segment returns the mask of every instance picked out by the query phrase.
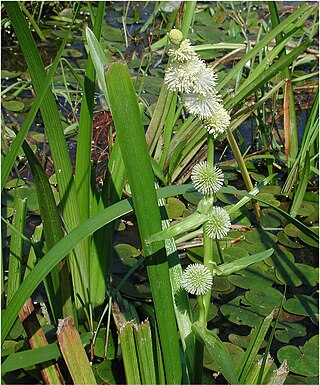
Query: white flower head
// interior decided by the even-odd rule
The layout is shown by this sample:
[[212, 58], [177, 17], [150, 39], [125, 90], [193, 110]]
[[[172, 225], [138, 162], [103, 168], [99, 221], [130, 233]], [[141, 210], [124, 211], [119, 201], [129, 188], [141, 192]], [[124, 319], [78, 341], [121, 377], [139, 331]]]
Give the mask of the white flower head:
[[216, 193], [223, 185], [224, 177], [222, 170], [215, 166], [210, 166], [205, 160], [195, 165], [192, 170], [191, 175], [191, 179], [194, 186], [198, 191], [205, 195]]
[[231, 225], [230, 219], [229, 215], [225, 209], [220, 207], [213, 207], [212, 212], [210, 215], [209, 219], [204, 227], [205, 232], [210, 238], [215, 239], [221, 239], [225, 236], [226, 236], [228, 232]]
[[204, 119], [203, 122], [204, 127], [207, 129], [208, 133], [214, 135], [212, 136], [216, 137], [220, 134], [224, 133], [227, 129], [229, 127], [231, 118], [227, 111], [225, 109], [222, 104], [218, 103], [216, 106], [216, 108], [213, 113], [210, 117]]
[[207, 119], [214, 115], [216, 109], [218, 108], [220, 100], [220, 96], [215, 90], [211, 90], [213, 91], [205, 95], [193, 93], [186, 94], [182, 95], [182, 100], [187, 110], [190, 114], [198, 116], [201, 119]]
[[216, 87], [218, 79], [217, 77], [211, 68], [206, 66], [204, 62], [204, 66], [198, 74], [198, 78], [194, 85], [193, 89], [193, 93], [201, 94], [202, 95], [206, 95], [214, 91], [214, 87]]
[[172, 61], [178, 61], [176, 62], [182, 63], [186, 62], [198, 57], [191, 44], [189, 39], [186, 39], [181, 42], [179, 48], [175, 49], [170, 49], [169, 52], [169, 57], [170, 55]]
[[183, 274], [182, 281], [182, 286], [188, 293], [198, 295], [203, 295], [210, 291], [213, 283], [213, 278], [212, 274], [208, 268], [203, 265], [199, 264], [190, 264], [185, 270]]
[[204, 63], [200, 61], [196, 60], [191, 60], [184, 63], [173, 63], [168, 67], [166, 71], [164, 80], [167, 85], [168, 89], [173, 92], [178, 91], [181, 93], [190, 93], [193, 89], [199, 78], [199, 74], [201, 71]]

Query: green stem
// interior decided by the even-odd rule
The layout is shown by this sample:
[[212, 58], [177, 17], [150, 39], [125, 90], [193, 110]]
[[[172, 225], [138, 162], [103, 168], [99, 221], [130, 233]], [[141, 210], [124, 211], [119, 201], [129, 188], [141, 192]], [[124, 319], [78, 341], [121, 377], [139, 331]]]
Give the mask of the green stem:
[[224, 263], [224, 260], [222, 252], [219, 241], [218, 239], [214, 240], [216, 241], [216, 243], [219, 255], [220, 261], [220, 263]]
[[[227, 138], [231, 148], [234, 156], [236, 160], [243, 178], [246, 188], [248, 192], [252, 190], [253, 189], [253, 185], [250, 176], [246, 167], [245, 162], [242, 156], [241, 152], [233, 135], [233, 134], [229, 127], [227, 133]], [[260, 208], [257, 202], [256, 201], [252, 201], [257, 221], [259, 222], [260, 220]]]

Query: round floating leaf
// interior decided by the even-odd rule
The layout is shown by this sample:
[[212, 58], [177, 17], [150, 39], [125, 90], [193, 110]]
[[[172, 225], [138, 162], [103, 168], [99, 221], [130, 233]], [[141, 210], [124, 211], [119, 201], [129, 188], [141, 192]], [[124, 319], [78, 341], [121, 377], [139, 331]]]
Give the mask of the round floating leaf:
[[277, 228], [281, 227], [282, 221], [282, 217], [278, 212], [273, 209], [269, 208], [266, 208], [261, 211], [261, 215], [260, 222], [261, 226], [265, 228]]
[[248, 252], [248, 253], [253, 254], [259, 253], [264, 251], [271, 247], [269, 247], [264, 244], [264, 243], [259, 242], [257, 243], [246, 243], [245, 247]]
[[195, 247], [189, 248], [188, 247], [187, 252], [188, 257], [192, 262], [197, 263], [203, 263], [203, 246], [199, 246]]
[[[121, 383], [125, 383], [125, 378], [123, 368], [118, 361], [119, 360], [110, 361], [112, 360], [105, 360], [101, 363], [93, 366], [93, 371], [100, 377], [103, 382], [107, 384], [114, 385]], [[117, 370], [116, 370], [115, 366], [118, 366]]]
[[[107, 329], [103, 328], [99, 330], [98, 338], [97, 336], [94, 346], [94, 355], [101, 358], [104, 358], [105, 345], [106, 341], [106, 330]], [[108, 344], [106, 351], [107, 351], [107, 359], [113, 359], [115, 355], [115, 348], [111, 334], [112, 333], [109, 333]]]
[[234, 246], [226, 248], [223, 251], [224, 261], [227, 262], [231, 262], [237, 259], [239, 259], [248, 256], [249, 254], [247, 250], [243, 248], [237, 247], [232, 247]]
[[[302, 232], [299, 232], [298, 236], [301, 241], [302, 239], [302, 241], [310, 246], [318, 248], [319, 246], [318, 242], [317, 242], [306, 235]], [[317, 233], [319, 230], [315, 228], [310, 228], [313, 232]]]
[[283, 245], [287, 247], [298, 249], [303, 247], [299, 242], [293, 241], [286, 235], [284, 231], [279, 231], [277, 234], [278, 241]]
[[223, 193], [218, 191], [216, 195], [219, 200], [224, 203], [228, 205], [232, 205], [237, 203], [239, 200], [235, 197], [237, 190], [235, 187], [231, 186], [227, 187], [230, 189], [234, 189], [235, 191], [235, 195], [227, 194]]
[[285, 226], [284, 231], [285, 234], [291, 237], [298, 237], [298, 235], [300, 232], [300, 230], [295, 226], [291, 223], [289, 223], [289, 224]]
[[167, 201], [166, 208], [168, 216], [171, 219], [175, 219], [181, 217], [186, 209], [186, 208], [183, 202], [182, 202], [178, 199], [174, 197], [170, 197]]
[[15, 71], [1, 70], [1, 76], [2, 80], [4, 78], [10, 79], [8, 78], [15, 78], [21, 75], [21, 71], [19, 72]]
[[183, 194], [183, 196], [187, 201], [193, 205], [198, 205], [199, 201], [203, 198], [203, 194], [200, 193], [196, 191], [188, 192], [187, 190], [187, 192]]
[[283, 306], [285, 310], [291, 313], [310, 317], [314, 323], [318, 324], [318, 319], [315, 314], [318, 314], [319, 305], [319, 301], [315, 298], [307, 295], [300, 294], [296, 294], [293, 298], [288, 299]]
[[140, 255], [140, 251], [131, 245], [127, 244], [118, 244], [114, 246], [114, 247], [120, 259], [124, 260], [132, 257], [136, 257]]
[[15, 179], [8, 180], [5, 185], [5, 188], [14, 188], [24, 186], [26, 184], [25, 181], [19, 178], [13, 178]]
[[238, 272], [237, 275], [229, 275], [228, 280], [234, 285], [243, 288], [243, 289], [258, 290], [262, 287], [266, 290], [276, 281], [274, 270], [262, 262], [259, 262], [243, 270]]
[[318, 281], [318, 273], [316, 269], [311, 266], [303, 264], [297, 263], [288, 262], [287, 260], [284, 260], [281, 265], [277, 265], [276, 277], [282, 282], [292, 286], [299, 286], [303, 284], [310, 286], [315, 286]]
[[[254, 333], [255, 329], [254, 328], [250, 331], [249, 335], [244, 336], [240, 335], [233, 334], [229, 334], [228, 339], [234, 344], [243, 348], [247, 349], [251, 341], [253, 333]], [[264, 340], [260, 348], [264, 348], [267, 344], [266, 340], [265, 342]]]
[[261, 309], [261, 313], [265, 315], [269, 315], [273, 309], [279, 307], [283, 299], [283, 294], [279, 291], [271, 287], [265, 290], [255, 291], [251, 290], [245, 293], [245, 298], [249, 303], [258, 307]]
[[244, 296], [240, 296], [235, 298], [229, 302], [221, 306], [220, 309], [222, 313], [229, 321], [234, 323], [238, 325], [245, 325], [253, 327], [258, 327], [264, 315], [260, 313], [260, 309], [256, 307], [252, 306], [245, 300]]
[[22, 102], [14, 100], [10, 101], [4, 101], [2, 104], [3, 107], [10, 111], [14, 112], [18, 112], [23, 110], [25, 106], [24, 105]]
[[281, 193], [281, 187], [276, 185], [267, 185], [269, 186], [265, 186], [261, 191], [261, 193], [266, 193], [274, 195], [274, 196], [282, 194]]
[[290, 371], [300, 375], [309, 376], [317, 376], [319, 373], [319, 361], [318, 357], [319, 347], [319, 336], [317, 335], [309, 339], [304, 345], [298, 348], [295, 346], [285, 346], [279, 349], [277, 356], [280, 362], [283, 362], [287, 358], [289, 369]]
[[[250, 218], [249, 220], [250, 215], [249, 210], [245, 207], [243, 206], [238, 210], [230, 214], [230, 219], [232, 224], [235, 225], [247, 226], [250, 227], [251, 225]], [[224, 207], [227, 209], [228, 207], [229, 206]]]
[[76, 49], [72, 48], [67, 48], [66, 50], [65, 48], [62, 54], [63, 57], [66, 57], [79, 58], [83, 56], [83, 53], [80, 51]]
[[266, 245], [266, 249], [267, 249], [275, 243], [277, 242], [277, 237], [273, 234], [267, 231], [254, 229], [245, 233], [245, 240], [250, 243], [262, 243]]
[[265, 180], [263, 179], [267, 178], [262, 174], [261, 174], [254, 172], [250, 172], [250, 174], [253, 180], [258, 181], [256, 182], [261, 182]]
[[[242, 360], [245, 353], [243, 349], [240, 347], [234, 344], [228, 342], [224, 342], [224, 344], [227, 348], [231, 356], [236, 372]], [[205, 348], [204, 357], [204, 367], [210, 370], [215, 371], [219, 371], [219, 366], [217, 365], [215, 361], [209, 353], [208, 353]]]
[[212, 291], [217, 292], [223, 292], [223, 293], [232, 291], [234, 290], [234, 286], [227, 280], [227, 277], [223, 277], [216, 276], [213, 278], [213, 282]]
[[280, 341], [284, 343], [289, 343], [290, 340], [297, 337], [302, 337], [306, 335], [306, 328], [304, 324], [299, 323], [279, 322], [278, 325], [277, 329], [275, 333], [275, 337]]
[[293, 375], [289, 375], [286, 379], [285, 383], [283, 384], [288, 385], [318, 385], [319, 383], [318, 378], [316, 377], [305, 377]]
[[19, 188], [8, 191], [3, 202], [5, 205], [12, 206], [15, 194], [17, 194], [21, 199], [26, 198], [27, 198], [27, 211], [31, 212], [35, 212], [39, 210], [39, 205], [36, 190], [34, 187], [19, 187]]
[[24, 340], [17, 341], [11, 340], [5, 340], [2, 345], [1, 348], [1, 356], [7, 356], [12, 353], [18, 352], [19, 351], [23, 348], [24, 344]]
[[312, 203], [307, 201], [302, 201], [301, 205], [300, 206], [297, 211], [298, 215], [305, 217], [307, 217], [313, 213], [314, 211], [314, 207]]
[[[268, 193], [260, 192], [259, 194], [258, 192], [258, 197], [275, 206], [280, 206], [280, 201], [277, 200], [273, 195]], [[259, 205], [263, 207], [269, 207], [266, 204], [259, 202]]]

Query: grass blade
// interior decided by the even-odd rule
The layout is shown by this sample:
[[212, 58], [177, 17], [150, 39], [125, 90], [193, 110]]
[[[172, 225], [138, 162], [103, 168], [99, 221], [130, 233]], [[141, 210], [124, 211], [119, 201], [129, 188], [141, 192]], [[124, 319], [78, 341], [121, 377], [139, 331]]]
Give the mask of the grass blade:
[[161, 218], [157, 200], [150, 160], [137, 99], [127, 66], [121, 63], [115, 63], [110, 65], [106, 75], [106, 81], [110, 105], [122, 155], [127, 172], [139, 228], [141, 240], [145, 257], [149, 256], [147, 267], [156, 314], [163, 356], [167, 382], [171, 384], [180, 384], [182, 373], [179, 348], [169, 274], [169, 270], [164, 248], [164, 242], [159, 242], [148, 246], [145, 241], [153, 234], [161, 230]]
[[22, 263], [24, 240], [20, 235], [20, 233], [23, 234], [25, 230], [26, 219], [26, 215], [27, 199], [25, 198], [21, 199], [16, 195], [14, 203], [15, 212], [12, 225], [18, 232], [13, 232], [11, 236], [8, 274], [7, 295], [7, 305], [11, 301], [14, 295], [18, 289], [21, 283]]
[[[51, 249], [46, 254], [38, 263], [22, 283], [15, 295], [3, 314], [2, 319], [2, 326], [1, 330], [2, 341], [4, 341], [18, 314], [23, 305], [44, 278], [54, 267], [58, 263], [82, 240], [89, 236], [103, 226], [132, 211], [133, 206], [128, 200], [124, 200], [105, 209], [83, 223], [77, 228], [72, 231]], [[182, 194], [192, 187], [191, 185], [185, 185], [183, 186], [173, 186], [162, 188], [157, 191], [157, 197], [162, 198]]]

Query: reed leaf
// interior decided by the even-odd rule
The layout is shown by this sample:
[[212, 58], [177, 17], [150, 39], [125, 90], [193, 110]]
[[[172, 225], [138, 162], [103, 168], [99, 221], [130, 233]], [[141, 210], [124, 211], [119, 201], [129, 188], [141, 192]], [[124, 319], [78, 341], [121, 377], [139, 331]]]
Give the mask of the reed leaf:
[[147, 268], [156, 314], [167, 382], [171, 384], [180, 384], [182, 374], [179, 349], [169, 274], [169, 270], [163, 242], [159, 242], [149, 245], [144, 241], [154, 233], [161, 230], [161, 218], [155, 189], [151, 164], [137, 99], [127, 66], [121, 63], [115, 63], [110, 66], [106, 74], [106, 82], [111, 109], [121, 151], [127, 172], [139, 228], [144, 254], [147, 258]]

